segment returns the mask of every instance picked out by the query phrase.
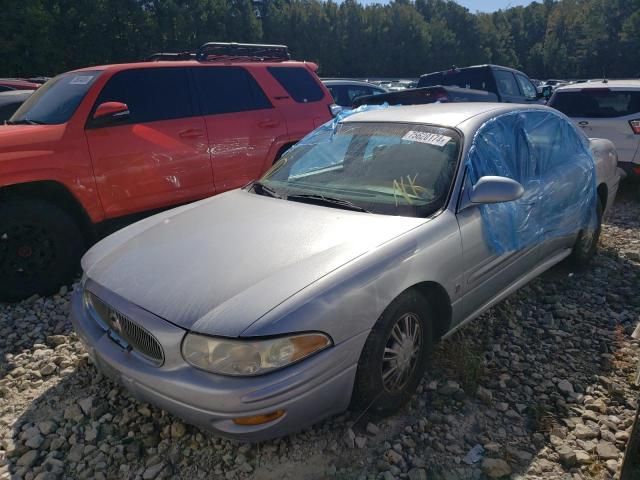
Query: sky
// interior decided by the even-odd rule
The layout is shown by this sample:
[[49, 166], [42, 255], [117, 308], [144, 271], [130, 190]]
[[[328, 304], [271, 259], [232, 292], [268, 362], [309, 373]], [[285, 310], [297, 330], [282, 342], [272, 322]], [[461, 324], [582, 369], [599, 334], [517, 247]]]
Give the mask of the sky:
[[460, 4], [466, 7], [473, 12], [477, 11], [490, 12], [515, 6], [526, 5], [533, 2], [530, 0], [455, 0]]
[[[532, 2], [532, 0], [454, 0], [458, 3], [468, 8], [473, 14], [477, 11], [488, 12], [492, 12], [499, 9], [503, 9], [514, 6], [526, 5]], [[360, 0], [360, 2], [364, 4], [383, 3], [388, 3], [389, 0]]]

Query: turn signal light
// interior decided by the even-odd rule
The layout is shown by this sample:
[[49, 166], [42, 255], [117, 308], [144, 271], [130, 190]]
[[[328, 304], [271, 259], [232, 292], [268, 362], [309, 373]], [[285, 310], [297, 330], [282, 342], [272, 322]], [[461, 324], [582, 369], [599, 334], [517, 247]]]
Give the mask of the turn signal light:
[[629, 123], [633, 131], [636, 135], [640, 134], [640, 120], [630, 120]]
[[285, 412], [284, 410], [279, 410], [265, 414], [247, 417], [236, 418], [232, 419], [235, 424], [243, 426], [248, 426], [259, 425], [273, 421], [283, 416]]

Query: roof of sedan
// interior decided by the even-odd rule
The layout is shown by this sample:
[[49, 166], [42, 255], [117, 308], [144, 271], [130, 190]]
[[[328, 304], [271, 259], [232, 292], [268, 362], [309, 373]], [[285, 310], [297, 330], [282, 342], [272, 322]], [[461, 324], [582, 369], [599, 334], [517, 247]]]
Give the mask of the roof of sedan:
[[342, 122], [397, 122], [420, 123], [445, 126], [446, 127], [455, 127], [476, 116], [490, 112], [497, 114], [517, 110], [544, 109], [550, 108], [542, 105], [526, 105], [483, 102], [460, 102], [458, 103], [438, 103], [422, 105], [398, 106], [361, 112], [346, 117]]

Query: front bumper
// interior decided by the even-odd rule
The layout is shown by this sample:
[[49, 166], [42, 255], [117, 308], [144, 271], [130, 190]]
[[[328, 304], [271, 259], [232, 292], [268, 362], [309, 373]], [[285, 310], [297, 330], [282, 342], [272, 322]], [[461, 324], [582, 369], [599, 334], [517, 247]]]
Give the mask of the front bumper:
[[[186, 331], [120, 298], [89, 280], [86, 286], [100, 298], [152, 332], [164, 347], [165, 359], [163, 366], [154, 366], [134, 351], [126, 351], [108, 335], [85, 309], [83, 291], [79, 288], [72, 297], [71, 319], [78, 335], [98, 369], [132, 393], [136, 398], [164, 409], [190, 423], [211, 431], [223, 437], [250, 442], [261, 441], [295, 432], [328, 416], [346, 410], [350, 402], [359, 354], [366, 339], [366, 331], [292, 366], [264, 375], [250, 378], [230, 377], [213, 374], [193, 368], [182, 359], [180, 347]], [[261, 425], [245, 426], [235, 424], [231, 419], [270, 413], [277, 410], [284, 410], [286, 414], [275, 420]]]

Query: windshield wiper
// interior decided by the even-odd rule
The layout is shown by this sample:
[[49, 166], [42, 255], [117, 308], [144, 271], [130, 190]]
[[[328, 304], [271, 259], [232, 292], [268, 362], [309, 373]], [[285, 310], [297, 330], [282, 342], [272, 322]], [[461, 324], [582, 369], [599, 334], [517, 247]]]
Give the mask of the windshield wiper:
[[284, 197], [277, 193], [276, 190], [270, 187], [259, 181], [253, 182], [253, 187], [254, 191], [259, 194], [281, 199]]
[[10, 121], [6, 121], [7, 126], [8, 125], [17, 125], [21, 124], [34, 125], [43, 125], [46, 123], [44, 122], [35, 120], [27, 119], [20, 119], [22, 120]]
[[285, 198], [288, 200], [311, 203], [328, 205], [328, 206], [367, 213], [372, 213], [372, 212], [347, 200], [329, 197], [317, 194], [295, 194], [293, 195], [289, 195]]

